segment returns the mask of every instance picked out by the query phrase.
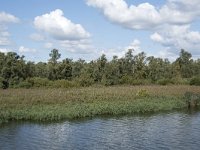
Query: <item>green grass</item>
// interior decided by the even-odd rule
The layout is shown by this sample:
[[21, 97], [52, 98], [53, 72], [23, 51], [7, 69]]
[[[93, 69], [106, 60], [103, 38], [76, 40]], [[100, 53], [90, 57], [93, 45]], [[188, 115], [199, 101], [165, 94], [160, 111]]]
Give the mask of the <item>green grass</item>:
[[46, 121], [50, 121], [66, 119], [73, 119], [87, 117], [91, 117], [99, 115], [120, 115], [127, 114], [142, 113], [162, 111], [167, 111], [171, 110], [176, 109], [186, 108], [187, 104], [183, 98], [185, 92], [188, 91], [196, 93], [200, 93], [200, 87], [190, 86], [115, 86], [113, 87], [91, 87], [83, 88], [61, 89], [16, 89], [0, 90], [0, 123], [7, 122], [13, 120], [23, 120]]

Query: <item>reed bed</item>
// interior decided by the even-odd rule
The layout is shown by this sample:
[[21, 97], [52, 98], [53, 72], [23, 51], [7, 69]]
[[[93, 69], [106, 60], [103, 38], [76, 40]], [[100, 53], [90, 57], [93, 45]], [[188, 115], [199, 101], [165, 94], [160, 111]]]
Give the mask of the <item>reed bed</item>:
[[[91, 117], [99, 115], [118, 115], [140, 113], [144, 113], [162, 111], [166, 111], [175, 109], [179, 109], [187, 107], [185, 102], [183, 99], [184, 93], [188, 91], [195, 93], [200, 93], [200, 87], [194, 86], [114, 86], [112, 87], [88, 87], [82, 88], [60, 89], [16, 89], [0, 90], [0, 123], [7, 122], [13, 120], [23, 120], [46, 121], [50, 121], [66, 119], [73, 119], [85, 117]], [[138, 91], [143, 90], [147, 91], [145, 95], [138, 95]]]

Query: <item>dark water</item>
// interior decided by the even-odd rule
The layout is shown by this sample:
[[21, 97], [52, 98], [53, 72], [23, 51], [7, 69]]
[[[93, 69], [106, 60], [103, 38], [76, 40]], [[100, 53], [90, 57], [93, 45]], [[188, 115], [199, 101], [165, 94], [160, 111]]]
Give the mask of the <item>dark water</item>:
[[179, 112], [172, 112], [174, 113], [162, 114], [156, 114], [148, 116], [139, 116], [112, 118], [99, 118], [88, 120], [77, 121], [57, 123], [43, 124], [23, 122], [19, 123], [11, 123], [0, 127], [0, 150], [21, 150], [25, 149], [30, 150], [77, 150], [87, 150], [106, 149], [126, 150], [130, 149], [139, 150], [144, 149], [169, 150], [200, 150], [200, 112], [187, 113]]

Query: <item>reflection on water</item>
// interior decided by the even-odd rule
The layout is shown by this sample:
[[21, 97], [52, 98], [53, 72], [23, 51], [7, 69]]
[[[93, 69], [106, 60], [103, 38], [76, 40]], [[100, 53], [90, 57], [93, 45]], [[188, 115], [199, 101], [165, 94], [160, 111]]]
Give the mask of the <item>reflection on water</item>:
[[11, 123], [0, 128], [0, 149], [5, 150], [14, 150], [12, 149], [20, 150], [24, 149], [33, 150], [41, 149], [42, 150], [57, 150], [76, 149], [80, 150], [111, 149], [158, 149], [156, 150], [165, 149], [175, 149], [188, 150], [190, 149], [195, 150], [199, 150], [200, 144], [200, 112], [190, 113], [175, 112], [167, 114], [156, 114], [149, 116], [130, 116], [115, 118], [98, 118], [89, 120], [57, 123], [45, 124], [30, 123], [26, 122], [20, 123]]

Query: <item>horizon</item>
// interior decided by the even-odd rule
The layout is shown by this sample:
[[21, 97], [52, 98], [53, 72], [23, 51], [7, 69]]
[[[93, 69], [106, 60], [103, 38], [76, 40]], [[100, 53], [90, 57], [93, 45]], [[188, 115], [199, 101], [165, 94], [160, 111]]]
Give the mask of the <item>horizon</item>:
[[[49, 52], [47, 60], [43, 61], [33, 61], [26, 59], [27, 58], [23, 55], [19, 55], [21, 54], [13, 51], [5, 52], [1, 52], [0, 50], [0, 53], [5, 53], [3, 54], [7, 55], [7, 53], [12, 52], [10, 53], [15, 53], [19, 56], [24, 58], [23, 59], [27, 64], [27, 62], [31, 62], [36, 64], [41, 62], [44, 63], [49, 63], [50, 58], [51, 60], [50, 52], [51, 54], [53, 50], [57, 50], [60, 55], [60, 59], [59, 57], [58, 60], [59, 63], [63, 61], [64, 60], [68, 59], [72, 61], [73, 62], [75, 62], [81, 60], [86, 61], [84, 62], [89, 63], [93, 61], [96, 61], [101, 58], [102, 55], [105, 55], [105, 59], [106, 58], [108, 62], [111, 62], [116, 55], [113, 55], [112, 58], [109, 59], [106, 55], [107, 54], [102, 53], [98, 58], [89, 60], [86, 60], [82, 58], [75, 59], [67, 57], [65, 58], [62, 57], [62, 53], [57, 49], [53, 49]], [[181, 48], [179, 55], [174, 59], [176, 60], [171, 60], [168, 58], [154, 57], [156, 56], [151, 55], [147, 56], [145, 52], [143, 51], [140, 52], [141, 53], [136, 54], [134, 54], [134, 50], [131, 49], [133, 57], [134, 57], [143, 52], [145, 55], [146, 56], [145, 59], [148, 59], [148, 57], [151, 57], [162, 59], [164, 61], [166, 60], [170, 62], [171, 63], [173, 63], [177, 61], [177, 60], [180, 56], [181, 51], [184, 50], [185, 52], [189, 52], [182, 49]], [[121, 59], [125, 59], [125, 57], [126, 53], [123, 54], [125, 55], [118, 57], [117, 55], [117, 59], [119, 60]], [[200, 58], [194, 59], [192, 55], [191, 60], [195, 61], [199, 61], [200, 59]]]
[[[149, 56], [164, 58], [168, 58], [170, 61], [174, 61], [179, 55], [181, 48], [192, 54], [194, 60], [200, 57], [200, 19], [200, 2], [197, 0], [190, 2], [186, 0], [162, 0], [158, 2], [154, 0], [141, 1], [137, 0], [133, 1], [129, 0], [88, 0], [66, 1], [49, 1], [45, 0], [36, 2], [32, 0], [25, 2], [22, 0], [17, 0], [13, 2], [9, 1], [1, 1], [0, 10], [0, 52], [7, 52], [12, 51], [25, 56], [25, 60], [37, 62], [45, 62], [48, 60], [50, 51], [56, 47], [62, 55], [61, 59], [68, 58], [75, 60], [82, 59], [88, 61], [95, 60], [103, 54], [110, 60], [115, 54], [119, 57], [124, 56], [128, 49], [134, 49], [136, 54], [143, 51]], [[12, 6], [16, 6], [14, 10]]]

